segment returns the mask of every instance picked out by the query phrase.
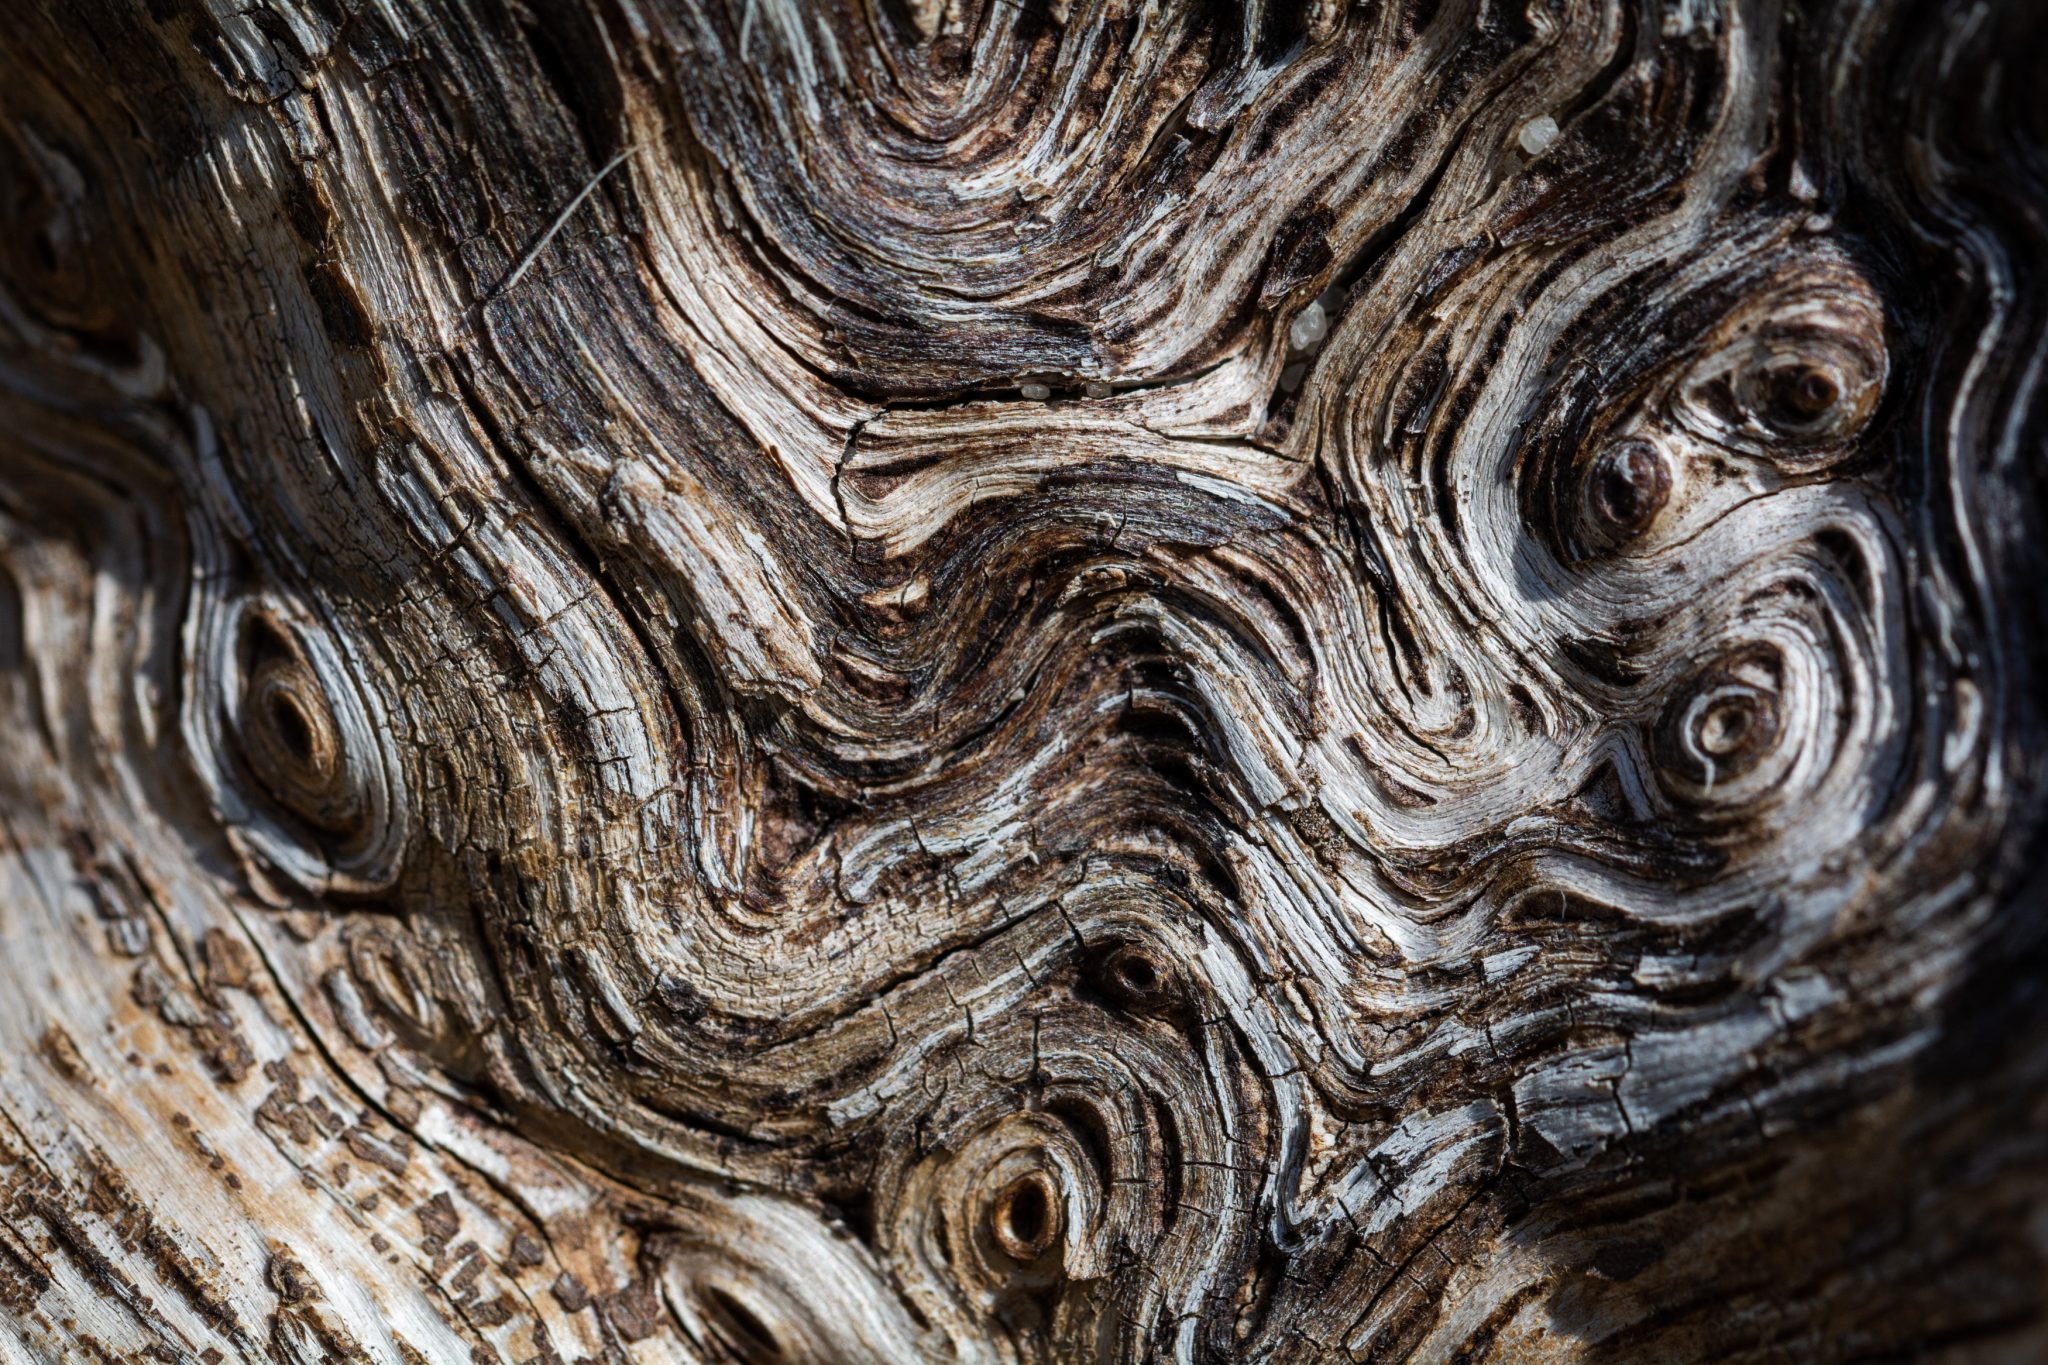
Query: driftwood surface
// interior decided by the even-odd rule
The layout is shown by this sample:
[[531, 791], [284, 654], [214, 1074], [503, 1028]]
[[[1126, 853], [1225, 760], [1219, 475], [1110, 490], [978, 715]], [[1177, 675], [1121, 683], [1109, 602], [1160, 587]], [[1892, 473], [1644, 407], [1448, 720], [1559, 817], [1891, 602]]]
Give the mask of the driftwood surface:
[[0, 1361], [1759, 1361], [2048, 1358], [2048, 1038], [2042, 982], [2044, 367], [2048, 20], [2033, 4], [1607, 0], [8, 0], [0, 38]]

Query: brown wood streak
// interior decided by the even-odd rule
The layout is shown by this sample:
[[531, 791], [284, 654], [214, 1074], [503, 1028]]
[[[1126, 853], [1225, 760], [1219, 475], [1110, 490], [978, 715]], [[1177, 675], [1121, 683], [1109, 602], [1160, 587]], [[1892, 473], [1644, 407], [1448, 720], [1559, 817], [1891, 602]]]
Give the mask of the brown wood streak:
[[22, 0], [0, 40], [0, 1360], [946, 1361], [2027, 1359], [2048, 1351], [2048, 1116], [2043, 1100], [2041, 440], [2047, 123], [2030, 84], [2048, 29], [2027, 7], [1702, 0], [1232, 0], [250, 0]]

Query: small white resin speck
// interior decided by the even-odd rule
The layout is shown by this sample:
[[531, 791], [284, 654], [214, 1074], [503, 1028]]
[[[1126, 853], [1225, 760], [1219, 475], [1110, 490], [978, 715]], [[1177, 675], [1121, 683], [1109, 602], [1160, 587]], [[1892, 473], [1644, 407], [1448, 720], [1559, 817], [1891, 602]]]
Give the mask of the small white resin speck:
[[1320, 301], [1312, 301], [1293, 321], [1289, 328], [1288, 337], [1291, 348], [1297, 351], [1308, 351], [1326, 336], [1328, 329], [1328, 316]]
[[1555, 119], [1547, 114], [1530, 119], [1519, 130], [1518, 143], [1524, 152], [1531, 156], [1539, 155], [1555, 142], [1560, 132], [1559, 126]]

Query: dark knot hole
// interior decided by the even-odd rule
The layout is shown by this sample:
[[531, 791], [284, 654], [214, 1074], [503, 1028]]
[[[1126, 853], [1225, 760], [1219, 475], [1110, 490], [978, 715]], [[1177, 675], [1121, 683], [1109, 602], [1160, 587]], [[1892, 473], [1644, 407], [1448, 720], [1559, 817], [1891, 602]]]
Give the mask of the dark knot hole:
[[1115, 970], [1120, 983], [1135, 994], [1148, 994], [1156, 990], [1160, 983], [1160, 976], [1156, 965], [1145, 955], [1133, 952], [1121, 955], [1116, 965]]
[[272, 690], [267, 700], [269, 720], [285, 752], [301, 766], [311, 766], [315, 755], [315, 742], [312, 724], [296, 698], [285, 690]]
[[1012, 1182], [998, 1197], [992, 1210], [991, 1223], [995, 1239], [1006, 1255], [1019, 1262], [1035, 1261], [1047, 1253], [1058, 1239], [1061, 1228], [1061, 1216], [1049, 1178], [1043, 1172], [1033, 1172]]
[[1141, 1012], [1156, 1012], [1170, 1006], [1175, 993], [1175, 983], [1170, 967], [1157, 952], [1143, 944], [1126, 942], [1113, 947], [1095, 962], [1090, 971], [1094, 984], [1119, 1005]]

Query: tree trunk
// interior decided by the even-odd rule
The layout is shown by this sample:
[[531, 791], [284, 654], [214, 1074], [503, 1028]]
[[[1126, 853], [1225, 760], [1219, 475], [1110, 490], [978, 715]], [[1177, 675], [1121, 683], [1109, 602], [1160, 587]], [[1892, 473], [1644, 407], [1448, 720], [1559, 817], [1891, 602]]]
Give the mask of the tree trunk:
[[2044, 1010], [2043, 363], [2048, 363], [2046, 22], [2029, 5], [1660, 0], [12, 0], [0, 60], [0, 1360], [985, 1362], [2000, 1359], [2048, 1358], [2048, 1010]]

